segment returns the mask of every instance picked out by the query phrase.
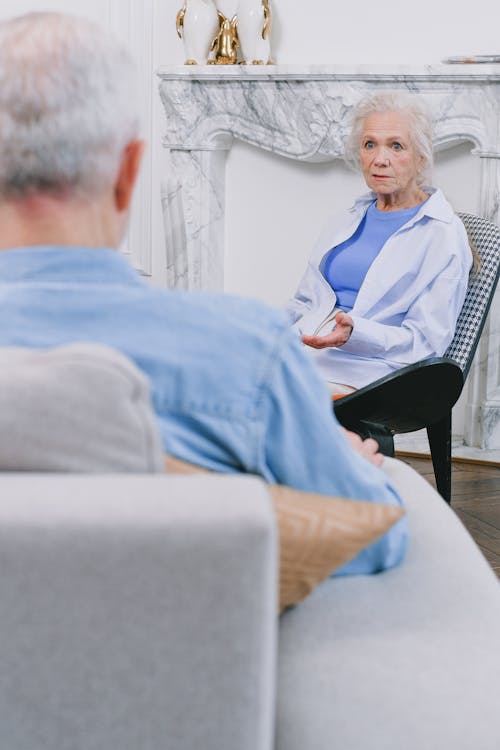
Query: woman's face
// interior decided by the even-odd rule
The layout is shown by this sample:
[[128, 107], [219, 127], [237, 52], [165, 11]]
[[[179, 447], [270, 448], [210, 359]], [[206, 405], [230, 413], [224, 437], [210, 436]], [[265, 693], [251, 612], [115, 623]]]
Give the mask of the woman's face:
[[380, 199], [399, 204], [412, 202], [421, 192], [417, 184], [417, 176], [423, 164], [423, 158], [417, 153], [410, 134], [409, 117], [404, 113], [392, 111], [369, 114], [363, 125], [360, 149], [360, 161], [365, 180], [369, 188], [375, 192]]

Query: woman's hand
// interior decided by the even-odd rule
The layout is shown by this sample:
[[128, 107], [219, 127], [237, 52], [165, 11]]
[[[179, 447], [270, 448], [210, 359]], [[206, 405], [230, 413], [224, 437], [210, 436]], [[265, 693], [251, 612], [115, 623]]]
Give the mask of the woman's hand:
[[339, 312], [335, 318], [336, 326], [331, 332], [325, 335], [318, 336], [302, 335], [302, 342], [307, 345], [317, 349], [321, 349], [329, 347], [336, 347], [341, 346], [347, 342], [352, 332], [354, 324], [353, 320], [347, 313]]

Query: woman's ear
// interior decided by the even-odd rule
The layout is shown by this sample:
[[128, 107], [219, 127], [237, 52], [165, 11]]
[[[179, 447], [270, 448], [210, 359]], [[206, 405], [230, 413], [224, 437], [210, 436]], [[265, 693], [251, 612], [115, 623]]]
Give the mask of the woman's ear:
[[130, 205], [141, 163], [145, 145], [144, 141], [140, 140], [133, 140], [127, 144], [122, 154], [118, 175], [116, 180], [114, 193], [116, 209], [120, 212], [127, 211]]

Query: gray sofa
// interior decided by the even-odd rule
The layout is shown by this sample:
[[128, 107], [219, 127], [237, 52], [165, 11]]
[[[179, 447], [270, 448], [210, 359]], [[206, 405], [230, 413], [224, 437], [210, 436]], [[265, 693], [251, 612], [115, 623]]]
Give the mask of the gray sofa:
[[270, 497], [263, 482], [251, 476], [166, 475], [146, 380], [126, 358], [105, 348], [83, 345], [48, 352], [0, 351], [0, 483], [0, 750], [398, 750], [497, 750], [500, 746], [500, 593], [497, 581], [462, 524], [429, 485], [401, 462], [387, 459], [384, 468], [406, 497], [411, 533], [409, 555], [401, 567], [377, 576], [328, 579], [301, 604], [277, 619], [277, 535]]

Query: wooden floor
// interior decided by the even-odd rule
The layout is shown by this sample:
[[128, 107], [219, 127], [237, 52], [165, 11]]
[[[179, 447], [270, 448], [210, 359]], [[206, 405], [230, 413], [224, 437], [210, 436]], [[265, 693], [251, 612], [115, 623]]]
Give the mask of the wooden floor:
[[[493, 466], [454, 462], [452, 474], [452, 507], [468, 529], [499, 578], [500, 578], [500, 466]], [[409, 464], [435, 486], [431, 460], [426, 458], [416, 458], [404, 456], [397, 456]]]

